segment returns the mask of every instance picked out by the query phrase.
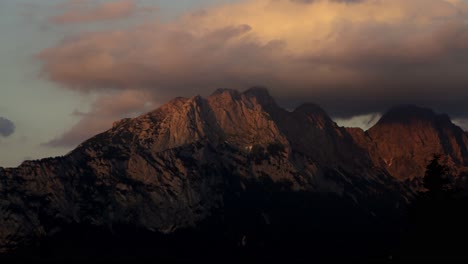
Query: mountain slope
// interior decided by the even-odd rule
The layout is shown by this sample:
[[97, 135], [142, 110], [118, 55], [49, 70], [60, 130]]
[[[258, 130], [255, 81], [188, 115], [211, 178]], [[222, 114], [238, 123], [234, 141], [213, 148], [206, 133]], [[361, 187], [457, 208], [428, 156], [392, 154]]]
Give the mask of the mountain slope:
[[[363, 219], [381, 216], [388, 212], [387, 206], [394, 209], [407, 198], [403, 186], [383, 169], [374, 166], [365, 148], [355, 143], [346, 129], [338, 127], [318, 106], [306, 104], [291, 112], [281, 109], [264, 88], [254, 88], [241, 93], [234, 90], [219, 90], [209, 97], [177, 98], [153, 111], [133, 119], [125, 119], [115, 123], [113, 128], [88, 140], [64, 157], [24, 162], [20, 167], [12, 169], [0, 169], [0, 251], [5, 252], [52, 235], [70, 225], [82, 224], [112, 229], [113, 225], [128, 225], [151, 232], [171, 234], [178, 230], [194, 228], [201, 222], [218, 217], [222, 211], [221, 223], [236, 223], [229, 213], [255, 204], [256, 217], [260, 217], [263, 224], [279, 221], [285, 217], [284, 212], [277, 212], [283, 199], [276, 199], [278, 193], [293, 194], [308, 193], [325, 195], [312, 203], [326, 205], [329, 198], [349, 205], [350, 214], [362, 215]], [[334, 212], [328, 210], [329, 216], [314, 216], [311, 221], [328, 221], [336, 218]], [[293, 204], [302, 203], [303, 198], [295, 198]], [[269, 201], [279, 202], [275, 207]]]

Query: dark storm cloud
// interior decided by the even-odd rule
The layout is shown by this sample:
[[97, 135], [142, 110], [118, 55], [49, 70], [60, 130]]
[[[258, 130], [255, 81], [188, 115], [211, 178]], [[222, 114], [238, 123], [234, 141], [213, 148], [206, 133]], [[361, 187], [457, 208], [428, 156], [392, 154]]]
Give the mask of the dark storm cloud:
[[1, 117], [0, 118], [0, 137], [8, 137], [14, 133], [15, 131], [15, 126], [13, 122], [5, 118]]

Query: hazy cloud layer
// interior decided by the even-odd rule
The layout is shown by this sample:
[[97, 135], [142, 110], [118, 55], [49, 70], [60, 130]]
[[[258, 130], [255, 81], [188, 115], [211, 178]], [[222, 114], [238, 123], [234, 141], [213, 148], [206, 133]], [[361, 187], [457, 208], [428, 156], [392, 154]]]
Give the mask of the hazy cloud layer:
[[382, 114], [378, 113], [373, 113], [365, 115], [360, 115], [349, 118], [337, 118], [333, 120], [339, 125], [345, 127], [358, 127], [363, 129], [366, 130], [370, 128], [376, 124], [382, 116]]
[[468, 131], [468, 118], [458, 118], [460, 119], [456, 119], [452, 120], [455, 124], [459, 126], [466, 131]]
[[1, 117], [0, 118], [0, 137], [7, 137], [11, 135], [15, 132], [15, 126], [13, 122], [5, 118]]
[[63, 84], [67, 88], [82, 92], [125, 91], [129, 89], [150, 94], [161, 102], [177, 96], [205, 95], [220, 87], [243, 89], [253, 85], [267, 86], [283, 105], [288, 107], [308, 100], [322, 105], [331, 115], [346, 118], [384, 111], [395, 104], [418, 104], [461, 118], [468, 116], [468, 110], [465, 106], [468, 99], [468, 75], [466, 71], [468, 64], [468, 5], [463, 0], [365, 0], [361, 1], [317, 0], [248, 0], [193, 12], [167, 23], [155, 21], [135, 28], [82, 34], [69, 38], [38, 54], [44, 65], [44, 75], [52, 80]]
[[72, 23], [93, 22], [97, 21], [118, 19], [130, 17], [139, 11], [134, 0], [122, 0], [100, 3], [96, 3], [96, 1], [86, 0], [72, 0], [60, 6], [65, 9], [64, 13], [53, 17], [50, 20], [55, 23], [63, 24]]
[[90, 112], [88, 113], [76, 112], [72, 114], [83, 117], [78, 123], [62, 135], [45, 144], [46, 146], [57, 147], [75, 147], [84, 140], [89, 138], [110, 128], [114, 122], [127, 117], [133, 117], [141, 113], [153, 109], [155, 106], [150, 96], [141, 91], [127, 90], [121, 92], [99, 97], [94, 103]]

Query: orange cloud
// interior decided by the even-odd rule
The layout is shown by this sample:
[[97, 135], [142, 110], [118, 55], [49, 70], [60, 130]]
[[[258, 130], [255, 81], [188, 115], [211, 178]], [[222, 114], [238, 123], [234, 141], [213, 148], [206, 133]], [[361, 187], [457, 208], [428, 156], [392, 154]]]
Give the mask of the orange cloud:
[[50, 20], [58, 24], [92, 22], [106, 20], [120, 19], [129, 17], [137, 12], [137, 8], [134, 0], [123, 0], [103, 3], [96, 6], [89, 1], [83, 0], [72, 0], [63, 5], [68, 10], [62, 14], [51, 18]]
[[395, 104], [413, 103], [432, 107], [451, 114], [468, 116], [465, 104], [468, 97], [466, 66], [468, 62], [468, 9], [464, 1], [452, 0], [365, 0], [361, 1], [321, 0], [308, 1], [278, 0], [247, 0], [189, 13], [167, 24], [156, 21], [130, 29], [106, 31], [77, 35], [41, 52], [39, 58], [43, 61], [44, 75], [70, 89], [79, 91], [124, 90], [131, 89], [149, 93], [163, 101], [179, 95], [207, 94], [219, 87], [242, 88], [253, 85], [268, 86], [284, 105], [307, 100], [319, 103], [335, 115], [344, 116], [380, 112]]

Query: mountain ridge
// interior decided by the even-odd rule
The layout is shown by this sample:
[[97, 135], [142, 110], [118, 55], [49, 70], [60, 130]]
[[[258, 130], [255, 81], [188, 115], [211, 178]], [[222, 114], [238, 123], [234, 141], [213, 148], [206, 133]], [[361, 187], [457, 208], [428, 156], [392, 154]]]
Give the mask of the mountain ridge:
[[[152, 232], [171, 234], [178, 230], [196, 227], [200, 222], [217, 215], [213, 212], [235, 210], [228, 204], [248, 197], [260, 187], [262, 195], [270, 196], [269, 185], [291, 194], [308, 193], [349, 204], [365, 217], [383, 217], [386, 213], [407, 202], [413, 194], [413, 190], [405, 185], [403, 180], [422, 176], [421, 161], [434, 154], [432, 150], [444, 150], [459, 168], [465, 165], [468, 142], [466, 134], [454, 125], [431, 130], [426, 140], [444, 139], [437, 132], [451, 140], [440, 140], [436, 148], [421, 149], [418, 144], [405, 146], [404, 153], [415, 153], [422, 157], [408, 167], [406, 163], [414, 157], [400, 156], [402, 165], [395, 169], [389, 166], [388, 157], [396, 153], [383, 151], [391, 144], [399, 144], [400, 133], [407, 132], [401, 125], [393, 128], [399, 136], [386, 142], [386, 127], [379, 123], [367, 132], [340, 127], [321, 108], [313, 104], [304, 104], [290, 112], [279, 107], [265, 88], [256, 87], [243, 92], [226, 89], [219, 89], [206, 98], [199, 96], [174, 99], [155, 110], [132, 119], [124, 119], [115, 123], [111, 129], [87, 140], [66, 156], [25, 162], [17, 168], [0, 169], [0, 251], [6, 252], [48, 236], [70, 224], [82, 224], [105, 227], [124, 222]], [[269, 219], [267, 209], [260, 205], [262, 218]]]

